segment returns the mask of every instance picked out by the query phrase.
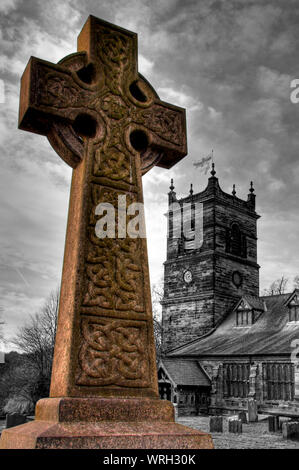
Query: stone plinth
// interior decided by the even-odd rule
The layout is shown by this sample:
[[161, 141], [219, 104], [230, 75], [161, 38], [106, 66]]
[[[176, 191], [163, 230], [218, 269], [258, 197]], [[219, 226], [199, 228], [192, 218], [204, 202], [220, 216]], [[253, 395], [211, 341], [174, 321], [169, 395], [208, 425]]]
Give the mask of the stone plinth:
[[175, 423], [173, 405], [167, 401], [155, 399], [75, 398], [50, 398], [41, 400], [37, 404], [35, 421], [3, 431], [0, 443], [0, 449], [30, 449], [34, 448], [45, 449], [118, 449], [156, 449], [160, 448], [169, 449], [181, 448], [190, 449], [213, 448], [211, 435]]

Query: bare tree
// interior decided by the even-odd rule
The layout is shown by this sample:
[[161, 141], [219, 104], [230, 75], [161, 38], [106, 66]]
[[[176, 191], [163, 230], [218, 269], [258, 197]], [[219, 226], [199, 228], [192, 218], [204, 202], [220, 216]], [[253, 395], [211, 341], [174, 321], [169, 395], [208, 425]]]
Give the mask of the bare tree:
[[269, 288], [264, 290], [262, 294], [266, 296], [275, 295], [285, 294], [286, 290], [289, 280], [282, 275], [282, 277], [278, 279], [273, 282], [272, 283]]
[[163, 288], [163, 281], [161, 280], [160, 282], [152, 286], [152, 308], [153, 314], [154, 334], [156, 350], [156, 357], [158, 363], [162, 353], [162, 322], [161, 315], [162, 317], [161, 301], [163, 297], [164, 293]]
[[9, 380], [13, 385], [10, 396], [19, 396], [25, 399], [31, 399], [34, 403], [40, 398], [48, 396], [50, 385], [52, 364], [56, 332], [59, 300], [59, 291], [57, 290], [50, 294], [40, 312], [30, 317], [28, 323], [20, 328], [11, 342], [23, 353], [23, 362], [22, 367], [16, 367], [9, 373], [14, 376], [14, 380]]
[[298, 275], [294, 277], [293, 284], [294, 289], [299, 289], [299, 275]]
[[0, 307], [0, 346], [1, 348], [1, 343], [4, 342], [3, 325], [6, 323], [2, 320], [3, 316], [3, 307]]

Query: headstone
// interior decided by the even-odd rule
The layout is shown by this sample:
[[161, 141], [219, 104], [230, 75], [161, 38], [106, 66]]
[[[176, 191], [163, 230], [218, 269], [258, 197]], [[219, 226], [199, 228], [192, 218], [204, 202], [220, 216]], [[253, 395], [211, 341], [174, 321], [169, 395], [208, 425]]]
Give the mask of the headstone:
[[238, 414], [235, 414], [228, 416], [227, 420], [228, 418], [228, 421], [236, 420], [240, 418], [239, 417]]
[[174, 406], [174, 412], [175, 420], [176, 422], [179, 416], [178, 404], [176, 403], [172, 405]]
[[223, 417], [221, 416], [211, 416], [210, 419], [210, 431], [211, 433], [215, 432], [219, 432], [222, 433], [223, 431]]
[[284, 422], [282, 425], [282, 434], [284, 439], [295, 438], [299, 438], [299, 422], [291, 421], [289, 422]]
[[252, 399], [249, 399], [248, 402], [248, 422], [256, 422], [258, 421], [257, 404], [256, 400]]
[[23, 424], [27, 422], [26, 416], [18, 413], [12, 413], [6, 415], [6, 428], [9, 428], [17, 426]]
[[279, 417], [279, 430], [282, 431], [282, 427], [283, 423], [287, 423], [291, 421], [291, 418], [287, 417]]
[[240, 419], [242, 423], [242, 424], [246, 424], [247, 422], [247, 416], [245, 411], [242, 411], [238, 413], [238, 419]]
[[242, 421], [239, 419], [233, 419], [228, 421], [229, 428], [229, 432], [232, 433], [242, 433]]
[[279, 416], [269, 416], [268, 419], [269, 432], [278, 432], [279, 430]]
[[209, 448], [213, 446], [211, 436], [175, 423], [173, 406], [169, 401], [159, 400], [147, 255], [146, 239], [138, 234], [144, 226], [143, 213], [143, 197], [141, 176], [156, 165], [168, 169], [186, 155], [185, 110], [161, 101], [151, 86], [137, 71], [137, 35], [90, 15], [78, 38], [78, 53], [65, 57], [58, 65], [32, 57], [22, 77], [19, 123], [21, 129], [45, 135], [57, 152], [73, 169], [57, 331], [53, 364], [50, 397], [37, 403], [34, 422], [27, 424], [21, 436], [12, 430], [3, 431], [0, 448], [32, 447], [55, 448]]

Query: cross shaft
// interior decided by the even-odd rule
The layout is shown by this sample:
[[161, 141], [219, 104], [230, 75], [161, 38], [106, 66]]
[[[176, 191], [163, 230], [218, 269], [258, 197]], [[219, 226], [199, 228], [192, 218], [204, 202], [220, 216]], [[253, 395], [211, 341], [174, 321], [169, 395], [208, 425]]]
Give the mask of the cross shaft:
[[151, 86], [137, 71], [137, 35], [90, 16], [78, 38], [78, 52], [66, 57], [57, 65], [31, 57], [22, 79], [19, 128], [46, 135], [55, 150], [73, 169], [57, 331], [50, 397], [85, 397], [89, 396], [158, 397], [146, 241], [142, 238], [101, 239], [96, 236], [95, 227], [97, 221], [96, 208], [101, 202], [117, 206], [118, 196], [126, 196], [126, 203], [143, 202], [141, 175], [156, 165], [169, 168], [186, 155], [185, 110], [161, 101]]

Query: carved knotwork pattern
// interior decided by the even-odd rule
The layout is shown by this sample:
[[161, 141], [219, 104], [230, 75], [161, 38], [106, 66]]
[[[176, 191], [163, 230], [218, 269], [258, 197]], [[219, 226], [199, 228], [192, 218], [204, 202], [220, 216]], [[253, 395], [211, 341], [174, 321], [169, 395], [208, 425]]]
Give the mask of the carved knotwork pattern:
[[[106, 309], [116, 311], [131, 311], [139, 313], [145, 313], [144, 300], [144, 283], [141, 259], [142, 249], [142, 240], [139, 238], [106, 238], [102, 239], [98, 238], [95, 232], [95, 228], [96, 220], [101, 216], [95, 216], [95, 209], [100, 202], [110, 203], [115, 209], [116, 222], [115, 227], [115, 235], [118, 236], [118, 221], [121, 216], [118, 212], [118, 195], [126, 195], [126, 207], [133, 202], [136, 202], [136, 195], [128, 193], [117, 192], [94, 184], [92, 193], [93, 207], [90, 218], [90, 224], [88, 228], [88, 237], [86, 261], [86, 292], [83, 301], [83, 306], [90, 307], [95, 306], [102, 309]], [[126, 227], [129, 219], [128, 215], [125, 220]]]
[[127, 36], [103, 27], [99, 27], [97, 31], [97, 54], [104, 66], [105, 74], [105, 83], [114, 95], [123, 95], [123, 78], [124, 72], [132, 62], [132, 56], [133, 44], [132, 39]]
[[[118, 195], [127, 195], [126, 205], [142, 201], [142, 188], [140, 182], [138, 152], [133, 150], [130, 134], [135, 129], [146, 133], [148, 145], [140, 154], [142, 171], [146, 171], [166, 157], [167, 163], [172, 153], [180, 155], [184, 149], [185, 138], [183, 126], [184, 115], [173, 107], [161, 102], [147, 82], [138, 76], [136, 60], [137, 50], [137, 39], [135, 35], [92, 20], [93, 30], [84, 30], [92, 43], [89, 53], [80, 52], [76, 57], [69, 56], [57, 65], [35, 59], [31, 63], [30, 103], [33, 112], [27, 113], [24, 118], [25, 126], [46, 134], [57, 152], [78, 171], [73, 181], [72, 201], [79, 210], [69, 224], [68, 230], [73, 230], [72, 223], [77, 223], [69, 250], [74, 255], [71, 275], [79, 289], [74, 293], [75, 317], [72, 347], [78, 360], [76, 382], [82, 386], [149, 387], [150, 350], [152, 338], [148, 337], [150, 314], [148, 302], [149, 294], [146, 259], [146, 247], [143, 239], [131, 238], [123, 233], [124, 238], [118, 238]], [[95, 229], [100, 216], [95, 214], [99, 202], [112, 204], [115, 209], [115, 238], [98, 238]], [[81, 208], [77, 200], [82, 191], [83, 200], [83, 220], [76, 220]], [[125, 228], [133, 216], [125, 216]], [[80, 317], [80, 331], [76, 330], [78, 317]], [[81, 241], [77, 248], [75, 236]], [[69, 280], [65, 275], [63, 282], [67, 284]], [[77, 154], [72, 158], [73, 148]]]
[[171, 110], [166, 110], [165, 107], [158, 105], [153, 105], [150, 109], [146, 110], [141, 113], [141, 121], [144, 125], [146, 127], [150, 129], [162, 138], [170, 142], [180, 145], [182, 144], [182, 137], [184, 134], [182, 131], [182, 123], [181, 118], [178, 113]]
[[147, 332], [145, 323], [127, 320], [115, 320], [104, 318], [95, 318], [97, 319], [84, 318], [81, 323], [81, 333], [83, 338], [80, 350], [79, 359], [80, 369], [77, 374], [77, 384], [88, 386], [101, 386], [114, 385], [128, 387], [144, 387], [148, 386], [148, 365], [145, 354], [145, 347], [147, 343]]

